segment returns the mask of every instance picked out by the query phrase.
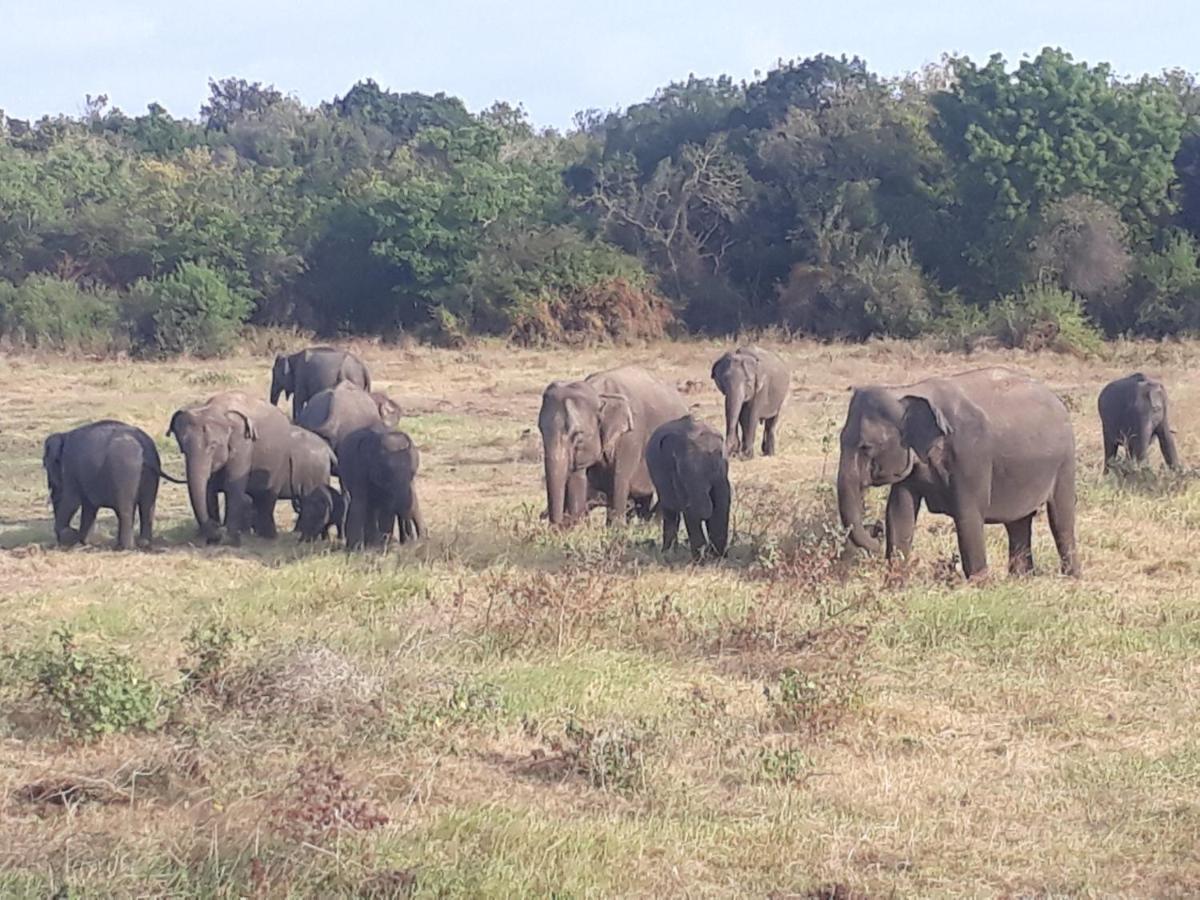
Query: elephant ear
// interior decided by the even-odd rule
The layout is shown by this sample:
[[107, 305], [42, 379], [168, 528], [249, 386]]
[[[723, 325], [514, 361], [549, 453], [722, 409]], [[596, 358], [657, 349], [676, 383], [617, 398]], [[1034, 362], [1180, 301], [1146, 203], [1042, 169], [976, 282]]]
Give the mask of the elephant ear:
[[953, 430], [940, 407], [926, 398], [913, 395], [906, 395], [900, 399], [905, 411], [900, 426], [902, 441], [924, 461], [928, 460], [930, 453], [938, 441], [952, 434]]
[[65, 435], [61, 433], [55, 433], [48, 436], [44, 442], [43, 464], [48, 469], [52, 466], [60, 466], [63, 449], [65, 442]]
[[371, 396], [375, 401], [381, 421], [389, 428], [394, 428], [398, 423], [402, 415], [402, 411], [398, 404], [385, 394], [378, 392], [372, 392]]
[[246, 438], [252, 440], [257, 440], [258, 436], [257, 431], [251, 419], [245, 412], [235, 409], [231, 409], [226, 412], [226, 416], [234, 423], [234, 427], [242, 427]]
[[177, 434], [177, 426], [181, 417], [185, 411], [183, 410], [177, 410], [173, 415], [169, 423], [168, 428], [165, 433], [167, 437]]
[[599, 419], [601, 451], [605, 459], [611, 459], [615, 454], [618, 442], [623, 435], [632, 431], [634, 426], [631, 408], [627, 399], [621, 395], [611, 394], [600, 394]]

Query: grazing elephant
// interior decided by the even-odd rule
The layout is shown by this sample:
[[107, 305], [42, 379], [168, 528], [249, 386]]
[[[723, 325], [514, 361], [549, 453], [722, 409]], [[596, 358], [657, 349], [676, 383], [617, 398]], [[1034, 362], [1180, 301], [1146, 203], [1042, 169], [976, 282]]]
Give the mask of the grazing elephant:
[[725, 442], [721, 434], [711, 427], [688, 416], [658, 426], [646, 446], [646, 461], [663, 516], [663, 552], [669, 551], [676, 544], [681, 514], [685, 522], [692, 554], [698, 558], [708, 546], [719, 556], [727, 550], [731, 496]]
[[923, 501], [932, 512], [953, 516], [964, 573], [971, 578], [987, 572], [984, 533], [985, 523], [1005, 523], [1009, 538], [1009, 571], [1017, 575], [1032, 570], [1031, 528], [1034, 515], [1044, 503], [1065, 574], [1079, 575], [1075, 536], [1075, 471], [1074, 438], [1068, 413], [1061, 400], [1042, 383], [1009, 369], [995, 366], [899, 387], [874, 386], [854, 390], [842, 432], [837, 492], [841, 518], [855, 546], [875, 551], [879, 543], [863, 524], [863, 491], [869, 486], [891, 485], [886, 511], [887, 557], [909, 554], [919, 507]]
[[414, 482], [419, 469], [419, 451], [408, 435], [378, 424], [353, 432], [343, 440], [339, 454], [339, 470], [343, 488], [349, 494], [346, 529], [346, 541], [349, 548], [379, 544], [384, 537], [391, 535], [394, 525], [399, 524], [399, 540], [403, 542], [423, 536], [426, 531]]
[[336, 450], [343, 439], [354, 431], [380, 423], [391, 429], [397, 424], [401, 415], [400, 407], [383, 393], [367, 391], [352, 383], [342, 382], [333, 388], [324, 390], [313, 396], [296, 418], [296, 423], [322, 437]]
[[730, 457], [739, 454], [747, 458], [753, 457], [756, 431], [760, 420], [764, 426], [762, 453], [767, 456], [775, 454], [778, 420], [790, 387], [790, 370], [776, 354], [751, 344], [726, 353], [713, 364], [711, 376], [725, 398], [726, 443]]
[[166, 434], [174, 435], [186, 461], [186, 474], [191, 504], [202, 536], [211, 544], [220, 541], [218, 494], [224, 493], [226, 506], [225, 525], [231, 542], [237, 545], [249, 513], [244, 505], [253, 504], [253, 530], [262, 537], [275, 538], [274, 507], [278, 498], [289, 494], [290, 424], [286, 416], [272, 405], [238, 391], [231, 391], [213, 396], [204, 405], [178, 410], [172, 418]]
[[[135, 511], [139, 521], [139, 541], [147, 546], [153, 538], [153, 523], [160, 476], [177, 482], [162, 472], [159, 455], [152, 439], [141, 429], [113, 420], [102, 420], [62, 433], [51, 434], [44, 442], [43, 461], [53, 508], [56, 539], [60, 547], [87, 542], [99, 508], [114, 509], [118, 522], [118, 547], [126, 550], [134, 548], [133, 528]], [[75, 513], [82, 507], [78, 531], [70, 525]]]
[[1166, 464], [1173, 469], [1180, 468], [1180, 460], [1168, 418], [1166, 391], [1162, 383], [1139, 372], [1113, 381], [1104, 387], [1098, 398], [1098, 409], [1102, 424], [1104, 451], [1104, 471], [1108, 472], [1110, 461], [1116, 457], [1119, 447], [1125, 446], [1128, 456], [1140, 463], [1145, 460], [1152, 440], [1157, 439]]
[[[315, 509], [310, 511], [306, 520], [303, 514], [303, 504], [318, 491], [330, 489], [331, 474], [335, 471], [337, 459], [329, 445], [317, 435], [301, 427], [293, 426], [289, 430], [288, 457], [288, 481], [286, 493], [280, 495], [289, 498], [298, 516], [294, 530], [301, 532], [302, 539], [311, 540], [316, 536], [312, 524], [315, 518]], [[333, 523], [332, 519], [321, 524], [325, 531]], [[302, 520], [309, 524], [308, 530], [301, 527]], [[324, 502], [314, 499], [311, 505], [320, 505]], [[329, 512], [332, 517], [332, 503]]]
[[339, 383], [348, 382], [356, 385], [366, 391], [370, 391], [371, 381], [368, 369], [360, 359], [350, 352], [328, 347], [313, 347], [288, 355], [277, 355], [273, 367], [270, 400], [271, 405], [276, 405], [281, 394], [293, 397], [293, 420], [298, 419], [301, 412], [312, 397], [323, 390], [335, 387]]
[[336, 488], [326, 485], [309, 492], [296, 501], [298, 516], [296, 530], [300, 533], [302, 542], [309, 542], [318, 539], [327, 540], [329, 529], [334, 527], [339, 539], [343, 539], [346, 520], [346, 506], [343, 493]]
[[687, 414], [687, 406], [676, 390], [637, 366], [625, 366], [587, 376], [583, 381], [554, 381], [544, 391], [538, 424], [543, 440], [549, 522], [555, 525], [572, 524], [586, 516], [589, 496], [604, 495], [607, 501], [609, 525], [625, 521], [631, 497], [639, 513], [648, 517], [654, 490], [645, 462], [645, 446], [650, 435], [659, 425]]

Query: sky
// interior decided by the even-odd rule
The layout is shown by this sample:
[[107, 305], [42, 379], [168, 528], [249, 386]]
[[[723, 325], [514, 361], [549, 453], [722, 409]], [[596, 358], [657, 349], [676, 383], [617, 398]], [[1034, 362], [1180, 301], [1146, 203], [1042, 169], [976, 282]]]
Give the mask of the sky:
[[908, 0], [814, 3], [797, 0], [669, 0], [515, 0], [470, 3], [463, 0], [324, 0], [212, 0], [187, 4], [167, 0], [0, 0], [0, 108], [15, 119], [82, 112], [85, 95], [107, 94], [112, 104], [133, 115], [156, 101], [178, 116], [195, 116], [208, 93], [208, 79], [235, 76], [271, 84], [310, 105], [345, 93], [356, 81], [369, 77], [393, 91], [450, 92], [478, 111], [498, 99], [522, 103], [537, 126], [566, 127], [578, 109], [616, 109], [647, 98], [658, 87], [689, 75], [751, 78], [781, 61], [821, 53], [859, 55], [881, 75], [904, 74], [949, 53], [964, 53], [980, 61], [999, 51], [1012, 63], [1049, 45], [1062, 47], [1080, 60], [1111, 63], [1118, 74], [1135, 75], [1176, 67], [1200, 71], [1200, 4], [1192, 0], [1148, 0], [1139, 4], [1106, 0], [1007, 0], [1002, 4]]

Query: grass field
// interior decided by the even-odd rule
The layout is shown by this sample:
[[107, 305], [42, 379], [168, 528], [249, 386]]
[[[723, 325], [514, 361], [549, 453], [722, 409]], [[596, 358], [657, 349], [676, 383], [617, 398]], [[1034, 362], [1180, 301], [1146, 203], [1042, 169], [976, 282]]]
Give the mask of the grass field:
[[[242, 548], [198, 546], [184, 488], [163, 484], [156, 545], [150, 552], [114, 553], [112, 513], [100, 514], [101, 547], [54, 549], [39, 451], [45, 434], [108, 415], [142, 426], [158, 440], [167, 470], [181, 474], [183, 461], [163, 433], [173, 409], [232, 386], [267, 395], [270, 357], [153, 364], [5, 358], [0, 372], [0, 896], [680, 896], [867, 897], [914, 896], [1197, 896], [1200, 882], [1200, 479], [1143, 472], [1102, 478], [1095, 397], [1106, 380], [1142, 368], [1166, 381], [1185, 465], [1200, 461], [1200, 345], [1115, 345], [1102, 361], [1002, 353], [951, 356], [916, 345], [778, 345], [795, 370], [777, 457], [734, 463], [735, 539], [728, 560], [693, 566], [683, 549], [663, 560], [654, 523], [608, 533], [601, 518], [565, 535], [546, 528], [536, 412], [546, 381], [636, 360], [680, 386], [701, 415], [717, 424], [721, 398], [707, 377], [719, 345], [694, 341], [640, 349], [538, 352], [491, 346], [467, 352], [361, 346], [376, 378], [407, 411], [402, 424], [423, 450], [419, 488], [432, 534], [423, 545], [363, 554], [249, 537]], [[1063, 580], [1044, 518], [1035, 520], [1035, 577], [965, 585], [954, 574], [951, 520], [922, 516], [915, 560], [903, 569], [841, 553], [832, 511], [838, 435], [851, 383], [896, 383], [998, 361], [1037, 373], [1072, 409], [1078, 442], [1082, 580]], [[152, 695], [151, 728], [79, 741], [37, 684], [63, 625], [74, 634], [71, 661], [115, 651], [133, 660], [154, 690], [99, 698], [102, 711]], [[1004, 530], [989, 533], [993, 573], [1003, 573]], [[870, 497], [877, 518], [885, 492]]]

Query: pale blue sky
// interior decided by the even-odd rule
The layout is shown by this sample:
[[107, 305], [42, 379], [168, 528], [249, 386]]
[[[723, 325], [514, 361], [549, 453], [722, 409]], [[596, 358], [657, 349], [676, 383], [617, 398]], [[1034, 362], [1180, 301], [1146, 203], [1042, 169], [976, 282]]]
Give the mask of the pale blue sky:
[[461, 96], [474, 111], [498, 99], [523, 102], [537, 125], [566, 126], [577, 109], [612, 109], [643, 99], [670, 80], [725, 73], [740, 79], [770, 68], [777, 60], [824, 52], [862, 55], [874, 70], [891, 75], [913, 70], [947, 52], [962, 52], [980, 60], [999, 50], [1011, 61], [1055, 44], [1090, 62], [1109, 61], [1123, 75], [1175, 67], [1200, 70], [1200, 3], [1190, 0], [1133, 3], [1104, 0], [1010, 0], [996, 4], [890, 0], [820, 4], [778, 0], [694, 0], [690, 3], [623, 0], [510, 0], [504, 3], [386, 0], [214, 0], [188, 4], [159, 0], [0, 0], [0, 109], [18, 118], [81, 111], [84, 95], [105, 93], [127, 113], [141, 113], [148, 102], [158, 101], [176, 115], [195, 116], [207, 92], [207, 78], [233, 75], [268, 82], [310, 104], [344, 93], [355, 81], [369, 76], [393, 90], [444, 91]]

